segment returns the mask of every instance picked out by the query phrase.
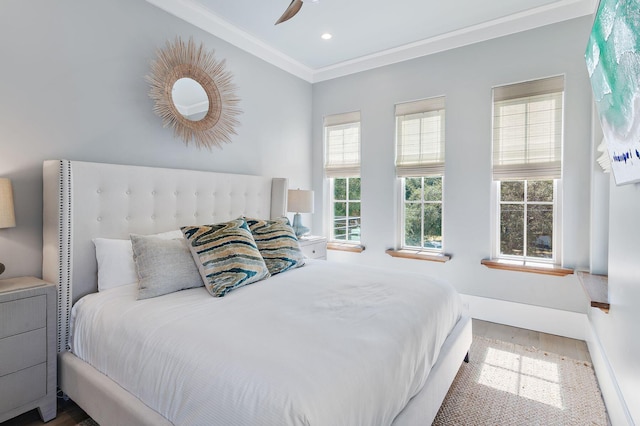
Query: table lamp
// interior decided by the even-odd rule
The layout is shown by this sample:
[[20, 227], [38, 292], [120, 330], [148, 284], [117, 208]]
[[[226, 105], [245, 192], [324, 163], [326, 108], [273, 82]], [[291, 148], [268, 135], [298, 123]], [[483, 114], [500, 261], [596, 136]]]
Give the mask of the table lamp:
[[288, 199], [287, 208], [288, 212], [295, 212], [292, 228], [293, 227], [296, 237], [300, 238], [300, 237], [309, 232], [309, 228], [302, 225], [302, 221], [300, 213], [314, 213], [314, 192], [311, 190], [302, 190], [299, 189], [295, 190], [288, 190]]
[[[12, 185], [10, 179], [4, 178], [0, 178], [0, 228], [10, 228], [16, 226], [15, 220]], [[0, 275], [5, 271], [5, 266], [0, 262]]]

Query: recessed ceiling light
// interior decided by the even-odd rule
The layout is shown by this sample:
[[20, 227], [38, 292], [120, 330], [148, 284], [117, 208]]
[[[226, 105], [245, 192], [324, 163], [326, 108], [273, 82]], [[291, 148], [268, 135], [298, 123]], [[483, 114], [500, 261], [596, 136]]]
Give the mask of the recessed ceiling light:
[[323, 33], [321, 36], [322, 39], [327, 40], [331, 39], [332, 38], [332, 34], [328, 33]]

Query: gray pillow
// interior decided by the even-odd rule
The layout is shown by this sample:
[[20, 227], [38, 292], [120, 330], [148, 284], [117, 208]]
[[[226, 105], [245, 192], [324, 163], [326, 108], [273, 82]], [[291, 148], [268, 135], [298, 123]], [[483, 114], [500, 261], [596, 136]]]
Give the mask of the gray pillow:
[[174, 292], [185, 289], [203, 286], [203, 282], [184, 238], [174, 239], [164, 239], [153, 236], [147, 236], [131, 234], [130, 238], [132, 243], [134, 261], [138, 278], [138, 299], [146, 299]]

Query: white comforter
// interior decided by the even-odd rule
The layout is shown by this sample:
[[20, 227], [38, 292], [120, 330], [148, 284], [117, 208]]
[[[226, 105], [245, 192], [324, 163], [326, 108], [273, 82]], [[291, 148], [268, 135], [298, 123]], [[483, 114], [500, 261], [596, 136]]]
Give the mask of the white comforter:
[[223, 298], [213, 298], [201, 287], [151, 299], [136, 301], [136, 285], [129, 285], [86, 296], [75, 305], [72, 316], [72, 349], [75, 354], [105, 374], [176, 425], [307, 425], [320, 426], [389, 425], [410, 399], [421, 389], [446, 337], [459, 318], [461, 301], [452, 287], [418, 275], [319, 261], [308, 261], [306, 266], [233, 291]]

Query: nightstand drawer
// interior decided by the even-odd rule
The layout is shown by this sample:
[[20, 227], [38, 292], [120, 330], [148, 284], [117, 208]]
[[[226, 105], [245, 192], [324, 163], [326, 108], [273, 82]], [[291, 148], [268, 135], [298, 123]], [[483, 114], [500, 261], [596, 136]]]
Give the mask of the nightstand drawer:
[[29, 367], [46, 362], [46, 328], [43, 328], [2, 339], [0, 341], [0, 377], [16, 371], [22, 370]]
[[55, 349], [56, 337], [56, 286], [34, 277], [19, 277], [0, 280], [0, 423], [37, 407], [42, 418], [46, 422], [56, 417], [56, 353]]
[[46, 327], [46, 316], [47, 308], [45, 295], [38, 295], [40, 296], [29, 297], [12, 301], [0, 303], [0, 339], [33, 330]]
[[327, 239], [323, 237], [315, 236], [308, 236], [299, 239], [299, 244], [302, 252], [307, 258], [316, 259], [327, 259]]
[[43, 397], [46, 393], [47, 378], [46, 377], [46, 363], [44, 363], [1, 377], [0, 378], [0, 412], [7, 411]]
[[303, 254], [307, 257], [315, 259], [322, 259], [326, 258], [327, 254], [325, 241], [317, 243], [311, 244], [301, 247]]

